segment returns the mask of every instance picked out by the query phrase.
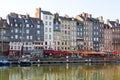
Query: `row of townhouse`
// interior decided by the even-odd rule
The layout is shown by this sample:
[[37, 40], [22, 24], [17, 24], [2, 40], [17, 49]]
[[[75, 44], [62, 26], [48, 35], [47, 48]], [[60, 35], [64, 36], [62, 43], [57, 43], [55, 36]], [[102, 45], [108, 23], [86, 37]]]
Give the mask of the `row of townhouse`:
[[105, 23], [102, 17], [97, 18], [93, 18], [91, 14], [86, 13], [82, 13], [82, 14], [76, 16], [76, 18], [72, 17], [70, 17], [67, 15], [63, 16], [59, 16], [59, 14], [57, 13], [53, 14], [49, 11], [45, 11], [40, 8], [36, 8], [35, 13], [35, 17], [31, 17], [27, 14], [28, 15], [24, 15], [13, 13], [8, 14], [6, 19], [4, 19], [0, 18], [0, 52], [6, 54], [4, 53], [8, 53], [12, 55], [20, 55], [24, 53], [40, 53], [41, 50], [45, 49], [45, 50], [49, 49], [67, 51], [71, 51], [75, 50], [84, 51], [104, 51], [108, 52], [113, 51], [120, 51], [120, 41], [119, 43], [120, 37], [120, 27], [119, 20], [113, 21], [107, 20]]

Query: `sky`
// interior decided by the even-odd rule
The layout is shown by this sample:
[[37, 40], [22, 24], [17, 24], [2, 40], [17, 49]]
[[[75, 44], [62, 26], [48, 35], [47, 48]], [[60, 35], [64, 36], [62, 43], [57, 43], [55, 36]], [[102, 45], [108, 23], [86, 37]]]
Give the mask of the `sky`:
[[58, 15], [64, 16], [66, 14], [70, 16], [71, 17], [75, 17], [75, 16], [80, 14], [83, 13], [83, 12], [93, 14], [91, 15], [95, 18], [101, 16], [103, 16], [104, 20], [107, 19], [113, 20], [120, 19], [120, 13], [119, 9], [120, 7], [119, 3], [120, 5], [120, 0], [0, 0], [0, 16], [4, 18], [6, 18], [7, 14], [10, 14], [8, 13], [13, 12], [21, 14], [30, 14], [30, 16], [34, 17], [35, 15], [35, 9], [37, 8], [41, 8], [43, 10], [49, 11], [53, 13], [53, 14], [57, 12], [60, 14]]

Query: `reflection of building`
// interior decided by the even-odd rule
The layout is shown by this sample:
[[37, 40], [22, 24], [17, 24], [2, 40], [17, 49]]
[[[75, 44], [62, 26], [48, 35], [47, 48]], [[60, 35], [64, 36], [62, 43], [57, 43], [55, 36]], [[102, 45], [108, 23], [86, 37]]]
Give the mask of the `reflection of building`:
[[[9, 47], [9, 27], [7, 22], [4, 18], [3, 20], [0, 16], [0, 53], [3, 53], [5, 55], [7, 55]], [[0, 54], [0, 55], [1, 55], [2, 54]]]
[[[38, 66], [26, 67], [11, 67], [0, 69], [0, 80], [111, 80], [115, 79], [115, 80], [119, 78], [120, 74], [120, 72], [119, 74], [120, 69], [119, 65], [115, 66], [117, 65], [111, 65], [113, 66], [107, 65], [108, 66], [98, 65], [94, 66], [94, 65], [89, 66], [87, 65], [88, 66], [83, 65], [77, 66], [79, 65], [72, 65], [64, 66], [66, 65], [56, 66], [51, 65], [53, 66], [48, 65], [50, 66], [42, 66], [36, 67]], [[112, 71], [113, 73], [110, 72]]]

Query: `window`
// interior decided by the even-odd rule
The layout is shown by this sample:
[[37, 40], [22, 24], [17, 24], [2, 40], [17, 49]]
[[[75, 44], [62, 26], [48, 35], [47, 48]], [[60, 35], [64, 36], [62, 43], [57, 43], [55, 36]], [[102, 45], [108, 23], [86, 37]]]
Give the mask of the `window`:
[[13, 36], [11, 36], [11, 39], [13, 39]]
[[26, 24], [26, 27], [29, 27], [29, 24]]
[[40, 40], [40, 37], [38, 37], [38, 40]]
[[47, 21], [46, 20], [45, 25], [47, 25]]
[[38, 24], [40, 24], [40, 21], [37, 21]]
[[37, 30], [37, 34], [40, 34], [40, 32], [41, 31]]
[[11, 25], [12, 26], [13, 26], [12, 22]]
[[17, 25], [19, 24], [15, 24], [15, 27], [19, 26]]
[[40, 28], [40, 25], [37, 25], [37, 28]]
[[15, 33], [18, 33], [18, 29], [15, 29]]
[[18, 39], [18, 35], [15, 35], [15, 39]]
[[47, 45], [47, 42], [45, 42], [45, 45]]
[[13, 30], [10, 31], [13, 32]]
[[27, 39], [29, 39], [29, 36], [27, 36]]
[[48, 19], [48, 16], [45, 16], [45, 19]]
[[31, 41], [33, 38], [33, 36], [30, 36]]
[[58, 42], [58, 45], [60, 45], [60, 42]]
[[49, 26], [51, 26], [51, 22], [49, 22]]
[[77, 33], [79, 37], [79, 32], [77, 32]]
[[22, 24], [20, 24], [20, 27], [22, 27]]
[[49, 32], [51, 32], [51, 28], [49, 28]]
[[49, 35], [49, 39], [51, 39], [51, 35]]
[[50, 15], [49, 17], [50, 21], [52, 18]]
[[47, 32], [47, 26], [45, 29], [45, 32]]
[[31, 25], [31, 29], [33, 26], [34, 25]]
[[14, 19], [14, 22], [16, 22], [16, 19]]
[[47, 39], [47, 34], [45, 34], [45, 39]]
[[59, 29], [59, 27], [57, 26], [54, 28]]
[[28, 21], [29, 20], [25, 20], [26, 24]]
[[27, 28], [26, 33], [29, 34], [29, 29], [28, 30]]

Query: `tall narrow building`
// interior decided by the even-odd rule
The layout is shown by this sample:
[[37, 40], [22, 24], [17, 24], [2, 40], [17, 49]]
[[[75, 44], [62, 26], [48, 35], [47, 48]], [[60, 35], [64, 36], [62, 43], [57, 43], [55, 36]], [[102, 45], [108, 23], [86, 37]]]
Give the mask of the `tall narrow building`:
[[8, 54], [9, 44], [9, 35], [10, 37], [9, 32], [9, 26], [6, 19], [2, 19], [2, 17], [0, 17], [0, 55], [7, 55]]
[[41, 8], [37, 8], [36, 11], [36, 15], [35, 13], [36, 17], [37, 18], [38, 18], [42, 20], [44, 25], [44, 43], [43, 46], [44, 44], [44, 49], [54, 49], [53, 42], [53, 14], [51, 12], [47, 11], [41, 10]]

